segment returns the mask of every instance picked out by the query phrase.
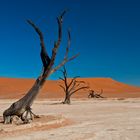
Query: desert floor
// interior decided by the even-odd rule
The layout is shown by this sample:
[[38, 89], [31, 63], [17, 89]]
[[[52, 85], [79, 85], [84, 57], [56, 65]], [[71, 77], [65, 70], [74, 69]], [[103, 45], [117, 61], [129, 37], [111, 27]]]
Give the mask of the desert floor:
[[[93, 99], [73, 99], [71, 105], [67, 105], [59, 104], [60, 100], [38, 100], [34, 103], [33, 107], [33, 111], [37, 114], [41, 115], [41, 118], [35, 120], [29, 124], [15, 125], [17, 124], [4, 125], [0, 122], [0, 140], [59, 140], [140, 140], [140, 98], [135, 99], [129, 98], [124, 100], [118, 99], [102, 99], [97, 100]], [[0, 115], [2, 116], [3, 110], [7, 108], [14, 100], [0, 100]]]

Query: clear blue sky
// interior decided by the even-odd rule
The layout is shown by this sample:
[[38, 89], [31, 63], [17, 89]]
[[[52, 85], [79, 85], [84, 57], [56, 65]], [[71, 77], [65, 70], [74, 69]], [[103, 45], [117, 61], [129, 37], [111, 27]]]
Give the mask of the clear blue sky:
[[[71, 27], [72, 43], [70, 51], [70, 55], [80, 53], [79, 57], [66, 65], [70, 76], [80, 75], [82, 77], [110, 77], [119, 81], [140, 86], [140, 2], [135, 0], [95, 0], [25, 0], [1, 0], [0, 3], [0, 76], [5, 77], [12, 77], [33, 78], [37, 77], [40, 72], [41, 64], [39, 53], [40, 49], [38, 37], [32, 28], [26, 23], [26, 19], [32, 19], [41, 29], [44, 34], [46, 43], [46, 47], [50, 55], [54, 40], [57, 38], [57, 26], [56, 17], [62, 10], [66, 8], [70, 9], [69, 13], [65, 16], [64, 22], [63, 39], [56, 62], [59, 63], [63, 57], [64, 52], [66, 45], [66, 28]], [[57, 72], [51, 76], [50, 79], [55, 79], [59, 76], [60, 72]]]

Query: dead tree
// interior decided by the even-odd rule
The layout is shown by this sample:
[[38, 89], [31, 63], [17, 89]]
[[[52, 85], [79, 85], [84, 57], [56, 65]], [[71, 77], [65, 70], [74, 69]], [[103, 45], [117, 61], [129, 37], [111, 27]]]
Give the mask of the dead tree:
[[31, 111], [31, 107], [33, 103], [40, 90], [44, 84], [46, 79], [47, 78], [53, 73], [56, 71], [67, 62], [77, 57], [77, 55], [73, 56], [70, 58], [68, 58], [68, 54], [70, 45], [70, 33], [68, 30], [68, 45], [66, 48], [66, 52], [64, 56], [64, 58], [61, 63], [54, 67], [54, 63], [56, 58], [56, 55], [62, 39], [62, 29], [63, 17], [66, 12], [65, 10], [61, 15], [57, 17], [58, 29], [58, 38], [56, 42], [55, 40], [54, 46], [52, 50], [52, 53], [51, 58], [48, 54], [46, 50], [44, 41], [44, 37], [41, 31], [31, 20], [27, 20], [28, 24], [31, 25], [38, 35], [40, 40], [41, 52], [40, 54], [43, 65], [43, 70], [36, 80], [34, 84], [30, 90], [28, 91], [26, 95], [17, 101], [13, 103], [10, 107], [3, 112], [3, 117], [5, 125], [6, 124], [13, 122], [12, 121], [13, 116], [17, 116], [22, 119], [22, 121], [26, 123], [30, 121], [29, 120], [28, 114], [29, 114], [31, 119], [33, 119], [35, 115], [36, 118], [37, 116]]
[[71, 102], [70, 98], [71, 98], [72, 95], [80, 90], [84, 89], [88, 89], [89, 88], [84, 81], [79, 81], [76, 79], [80, 77], [78, 76], [77, 76], [71, 79], [72, 80], [68, 82], [67, 72], [65, 67], [64, 66], [62, 71], [61, 69], [62, 75], [63, 73], [63, 78], [61, 77], [58, 79], [62, 80], [63, 84], [64, 85], [59, 85], [63, 90], [65, 94], [65, 98], [63, 102], [61, 103], [66, 104], [70, 104]]
[[103, 89], [100, 90], [102, 91], [98, 94], [97, 92], [96, 94], [94, 90], [89, 90], [90, 94], [89, 92], [88, 98], [104, 98], [104, 97], [100, 95], [103, 93]]

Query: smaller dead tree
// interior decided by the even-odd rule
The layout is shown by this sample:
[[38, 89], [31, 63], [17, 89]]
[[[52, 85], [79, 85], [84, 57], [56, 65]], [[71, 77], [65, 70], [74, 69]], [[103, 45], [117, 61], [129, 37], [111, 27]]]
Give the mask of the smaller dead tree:
[[98, 94], [99, 93], [95, 93], [95, 91], [91, 89], [90, 91], [89, 89], [90, 94], [89, 92], [88, 98], [104, 98], [104, 97], [100, 95], [103, 93], [103, 89], [100, 90], [102, 91]]
[[61, 77], [58, 79], [62, 80], [63, 84], [64, 85], [58, 85], [64, 90], [65, 96], [65, 98], [63, 102], [61, 103], [66, 104], [70, 104], [71, 102], [70, 98], [71, 98], [72, 95], [80, 90], [87, 89], [89, 88], [84, 81], [79, 81], [76, 79], [80, 77], [78, 76], [77, 76], [73, 78], [70, 80], [68, 80], [66, 68], [64, 66], [62, 71], [61, 69], [62, 75], [63, 73], [63, 78]]

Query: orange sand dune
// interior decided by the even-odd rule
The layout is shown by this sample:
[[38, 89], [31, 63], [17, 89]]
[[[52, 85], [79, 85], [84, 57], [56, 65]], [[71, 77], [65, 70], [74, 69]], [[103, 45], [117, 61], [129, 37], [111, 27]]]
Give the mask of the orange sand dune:
[[[140, 87], [131, 86], [123, 83], [118, 82], [110, 78], [79, 78], [79, 80], [85, 81], [90, 87], [92, 89], [99, 93], [101, 90], [102, 88], [103, 90], [103, 96], [107, 97], [126, 98], [136, 97], [140, 97]], [[35, 80], [33, 79], [25, 79], [7, 78], [0, 78], [0, 99], [6, 99], [19, 98], [25, 95], [29, 89], [30, 89], [33, 84]], [[64, 96], [63, 90], [59, 87], [59, 84], [62, 82], [58, 80], [55, 81], [47, 80], [45, 84], [45, 85], [41, 91], [41, 92], [38, 97], [41, 98], [63, 98]], [[78, 98], [87, 98], [88, 94], [88, 91], [79, 91], [81, 92], [77, 92], [73, 97]]]

